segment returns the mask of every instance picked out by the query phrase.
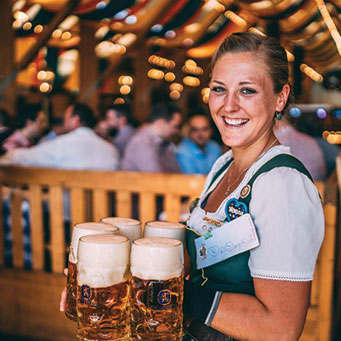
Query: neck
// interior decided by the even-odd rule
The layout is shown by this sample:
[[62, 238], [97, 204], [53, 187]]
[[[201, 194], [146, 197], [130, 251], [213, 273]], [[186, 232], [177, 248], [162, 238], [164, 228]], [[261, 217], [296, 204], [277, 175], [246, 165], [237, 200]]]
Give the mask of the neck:
[[120, 121], [118, 125], [118, 129], [121, 129], [127, 125], [129, 125], [127, 123]]
[[162, 133], [162, 130], [159, 125], [157, 121], [150, 123], [149, 127], [152, 132], [159, 137], [163, 139], [165, 139], [165, 138]]
[[235, 166], [238, 171], [241, 171], [246, 168], [249, 167], [263, 155], [267, 151], [274, 146], [279, 144], [277, 138], [272, 133], [266, 140], [265, 142], [256, 145], [254, 144], [245, 149], [232, 148], [234, 161], [235, 162]]
[[191, 140], [194, 144], [198, 146], [201, 151], [205, 152], [206, 146], [207, 145], [198, 144]]

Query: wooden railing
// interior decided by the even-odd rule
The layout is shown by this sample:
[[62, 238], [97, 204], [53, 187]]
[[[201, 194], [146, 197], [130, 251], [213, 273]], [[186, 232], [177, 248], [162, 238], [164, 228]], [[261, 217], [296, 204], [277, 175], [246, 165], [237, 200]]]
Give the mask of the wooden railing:
[[[4, 237], [2, 228], [0, 230], [0, 332], [15, 333], [45, 340], [75, 340], [75, 325], [64, 317], [58, 310], [59, 294], [65, 284], [65, 279], [62, 274], [67, 252], [64, 230], [64, 225], [67, 214], [64, 210], [66, 204], [70, 206], [70, 222], [72, 227], [74, 223], [85, 221], [97, 221], [101, 218], [114, 215], [122, 217], [132, 217], [133, 213], [142, 223], [155, 219], [158, 212], [158, 198], [163, 196], [163, 208], [169, 221], [177, 221], [183, 208], [181, 199], [188, 196], [191, 200], [198, 197], [204, 185], [204, 176], [171, 174], [99, 171], [83, 171], [14, 167], [0, 167], [1, 206], [6, 199], [10, 204], [11, 210], [12, 247], [13, 267], [9, 268], [4, 266]], [[320, 252], [312, 287], [311, 300], [304, 332], [301, 339], [325, 341], [329, 340], [331, 325], [336, 219], [336, 184], [316, 183], [324, 203], [326, 229], [324, 242]], [[29, 201], [32, 262], [32, 271], [24, 270], [22, 215], [22, 200]], [[46, 208], [48, 205], [49, 223], [43, 220]], [[46, 271], [46, 262], [50, 262], [50, 272]], [[2, 210], [0, 210], [0, 222], [2, 227], [3, 222]]]
[[[113, 211], [119, 217], [131, 217], [133, 210], [140, 212], [138, 216], [142, 223], [156, 219], [157, 207], [157, 195], [163, 196], [164, 210], [169, 221], [178, 221], [182, 207], [181, 198], [185, 196], [192, 198], [199, 196], [204, 183], [204, 177], [172, 174], [96, 171], [77, 171], [12, 167], [1, 167], [0, 172], [0, 183], [6, 185], [2, 195], [10, 201], [13, 251], [13, 266], [19, 268], [23, 267], [22, 229], [21, 212], [22, 200], [28, 200], [30, 204], [31, 234], [33, 266], [33, 270], [44, 270], [44, 257], [46, 249], [50, 250], [52, 273], [62, 273], [65, 263], [65, 253], [66, 247], [64, 237], [65, 201], [69, 201], [71, 226], [77, 222], [92, 221], [97, 221], [102, 218], [113, 215]], [[50, 241], [48, 245], [44, 244], [43, 204], [43, 200], [49, 207], [49, 229]], [[65, 190], [69, 191], [68, 195], [64, 194]]]

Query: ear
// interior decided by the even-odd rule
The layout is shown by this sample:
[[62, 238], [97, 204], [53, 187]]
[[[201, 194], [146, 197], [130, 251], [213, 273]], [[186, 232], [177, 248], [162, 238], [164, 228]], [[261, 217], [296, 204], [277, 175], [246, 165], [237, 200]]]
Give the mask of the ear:
[[280, 93], [278, 94], [276, 106], [276, 111], [281, 112], [283, 111], [287, 102], [290, 92], [290, 88], [289, 84], [285, 84], [282, 89]]
[[80, 127], [81, 123], [80, 125], [80, 117], [77, 115], [73, 115], [72, 119], [73, 125], [73, 127], [77, 128]]

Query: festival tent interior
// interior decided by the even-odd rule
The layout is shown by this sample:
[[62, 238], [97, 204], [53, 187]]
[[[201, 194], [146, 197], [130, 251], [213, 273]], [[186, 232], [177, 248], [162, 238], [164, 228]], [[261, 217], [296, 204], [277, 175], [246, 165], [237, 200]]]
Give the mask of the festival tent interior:
[[[7, 27], [5, 39], [13, 38], [10, 44], [13, 60], [12, 65], [3, 66], [1, 92], [6, 91], [14, 81], [19, 87], [35, 89], [51, 98], [59, 92], [64, 91], [80, 95], [80, 100], [87, 100], [97, 108], [101, 97], [107, 94], [118, 103], [128, 98], [132, 100], [136, 118], [142, 122], [147, 119], [150, 102], [161, 96], [178, 102], [183, 108], [190, 107], [193, 101], [207, 102], [209, 91], [207, 87], [210, 74], [210, 59], [214, 51], [224, 38], [234, 32], [252, 31], [278, 38], [286, 49], [291, 71], [291, 80], [296, 98], [299, 103], [317, 103], [332, 104], [323, 108], [331, 117], [327, 127], [337, 129], [341, 118], [339, 94], [341, 87], [341, 0], [144, 0], [18, 0], [1, 2], [2, 16], [7, 18], [1, 25], [7, 25], [10, 18], [11, 32]], [[316, 105], [307, 110], [307, 106], [299, 109], [304, 112], [316, 111], [320, 107]]]
[[[252, 32], [277, 38], [286, 49], [289, 65], [291, 85], [297, 102], [289, 108], [289, 114], [294, 118], [311, 116], [323, 129], [323, 138], [332, 144], [341, 146], [341, 0], [0, 0], [0, 107], [4, 107], [14, 116], [19, 98], [42, 103], [44, 111], [51, 116], [61, 116], [69, 100], [74, 99], [86, 102], [99, 114], [108, 105], [129, 102], [134, 117], [138, 124], [148, 121], [150, 106], [157, 101], [172, 101], [182, 109], [185, 115], [200, 105], [206, 108], [208, 100], [211, 58], [215, 50], [225, 37], [235, 32]], [[71, 340], [75, 335], [75, 325], [58, 311], [59, 294], [65, 285], [64, 271], [67, 246], [63, 228], [63, 190], [70, 190], [72, 219], [80, 221], [88, 214], [87, 198], [92, 199], [93, 217], [98, 220], [106, 215], [103, 211], [108, 197], [117, 199], [117, 212], [131, 213], [131, 196], [141, 193], [141, 214], [148, 218], [140, 221], [150, 221], [150, 209], [160, 192], [165, 195], [170, 217], [180, 206], [179, 197], [198, 197], [206, 177], [194, 175], [189, 182], [184, 174], [157, 174], [126, 172], [103, 172], [98, 178], [89, 171], [70, 173], [66, 170], [38, 169], [39, 174], [21, 167], [0, 167], [0, 206], [5, 201], [4, 194], [11, 193], [12, 215], [12, 230], [14, 267], [6, 267], [3, 260], [4, 248], [4, 235], [0, 228], [0, 333], [22, 335], [24, 340]], [[336, 246], [340, 241], [340, 197], [336, 189], [341, 187], [341, 161], [340, 156], [338, 160], [339, 184], [320, 182], [319, 187], [326, 217], [326, 239], [313, 286], [306, 327], [302, 340], [330, 340], [319, 335], [331, 335], [333, 325], [340, 332], [341, 300], [341, 254]], [[23, 233], [21, 205], [29, 191], [32, 226], [31, 230], [33, 262], [32, 272], [23, 267]], [[44, 232], [42, 210], [46, 197], [50, 202], [49, 241]], [[52, 267], [46, 270], [47, 254]], [[4, 220], [0, 209], [0, 223]]]

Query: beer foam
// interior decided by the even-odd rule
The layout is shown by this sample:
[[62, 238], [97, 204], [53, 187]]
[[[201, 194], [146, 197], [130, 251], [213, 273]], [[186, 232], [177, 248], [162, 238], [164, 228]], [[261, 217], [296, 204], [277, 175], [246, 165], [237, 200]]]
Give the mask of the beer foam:
[[113, 217], [108, 217], [106, 218], [102, 218], [101, 221], [102, 222], [115, 226], [119, 227], [120, 231], [119, 234], [127, 237], [130, 241], [131, 242], [142, 237], [141, 226], [141, 224], [139, 220], [127, 218]]
[[131, 269], [132, 275], [141, 279], [150, 280], [165, 280], [180, 276], [183, 270], [184, 262], [183, 245], [181, 241], [172, 238], [156, 237], [152, 237], [150, 238], [143, 238], [135, 240], [132, 245], [131, 256]]
[[126, 237], [113, 234], [95, 234], [82, 237], [79, 242], [78, 252], [77, 275], [77, 279], [78, 285], [86, 284], [94, 288], [106, 287], [123, 282], [129, 279], [129, 266], [130, 244], [128, 238]]
[[146, 225], [153, 227], [160, 227], [174, 229], [180, 229], [184, 228], [184, 224], [172, 222], [162, 221], [151, 221], [146, 223]]
[[152, 222], [147, 222], [145, 225], [144, 233], [144, 237], [165, 237], [172, 238], [180, 240], [184, 243], [185, 243], [186, 232], [184, 224], [178, 223], [169, 222], [161, 221], [150, 221]]
[[100, 234], [106, 234], [110, 233], [117, 234], [119, 233], [119, 228], [105, 223], [97, 222], [85, 222], [83, 223], [79, 223], [75, 225], [73, 229], [70, 248], [69, 259], [72, 263], [77, 264], [77, 254], [79, 239], [85, 235]]

